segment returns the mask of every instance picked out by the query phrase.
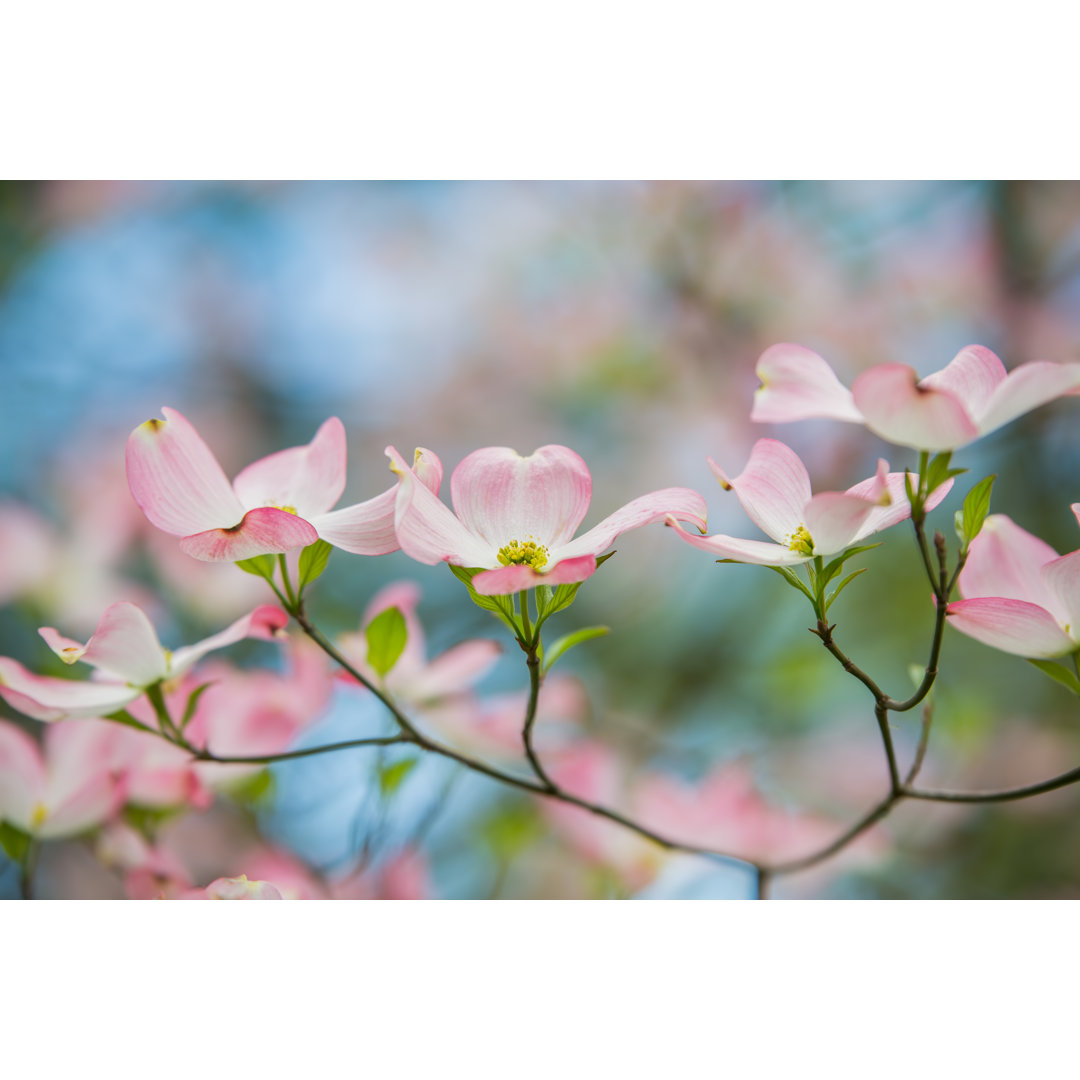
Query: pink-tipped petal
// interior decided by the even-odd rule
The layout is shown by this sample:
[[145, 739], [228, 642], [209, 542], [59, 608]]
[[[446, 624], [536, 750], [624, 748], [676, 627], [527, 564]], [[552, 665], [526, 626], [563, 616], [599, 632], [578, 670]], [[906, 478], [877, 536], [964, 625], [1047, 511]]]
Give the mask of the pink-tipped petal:
[[246, 510], [263, 506], [290, 507], [304, 519], [331, 511], [345, 489], [347, 448], [344, 426], [336, 416], [323, 423], [310, 443], [276, 452], [246, 467], [234, 478], [233, 489]]
[[430, 565], [445, 561], [468, 567], [491, 567], [497, 565], [497, 549], [469, 531], [425, 484], [421, 482], [393, 447], [388, 447], [386, 452], [391, 461], [391, 468], [399, 478], [395, 510], [395, 529], [401, 550], [415, 560]]
[[757, 565], [778, 566], [795, 566], [806, 562], [812, 557], [793, 551], [781, 544], [741, 539], [719, 534], [703, 536], [685, 531], [673, 517], [668, 517], [666, 522], [684, 541], [721, 559]]
[[218, 528], [186, 536], [180, 541], [180, 548], [186, 554], [201, 561], [222, 562], [236, 562], [264, 554], [283, 553], [312, 544], [319, 538], [319, 534], [309, 522], [295, 515], [279, 509], [264, 507], [247, 511], [238, 525], [226, 529]]
[[991, 647], [1023, 657], [1050, 659], [1068, 654], [1077, 648], [1077, 643], [1061, 627], [1053, 616], [1042, 607], [1020, 600], [992, 597], [984, 597], [950, 603], [947, 610], [950, 624], [967, 635]]
[[962, 349], [946, 367], [922, 380], [920, 386], [927, 389], [943, 391], [962, 403], [970, 416], [975, 419], [982, 414], [995, 391], [1006, 378], [1006, 370], [1000, 359], [990, 350], [980, 345], [970, 345]]
[[1074, 394], [1080, 391], [1080, 363], [1062, 364], [1044, 362], [1031, 362], [1014, 369], [995, 390], [978, 419], [980, 433], [987, 434], [1021, 415], [1066, 394]]
[[472, 585], [476, 592], [482, 595], [506, 595], [543, 585], [575, 584], [585, 580], [596, 571], [596, 559], [592, 554], [563, 559], [549, 571], [541, 573], [526, 565], [512, 565], [478, 574], [472, 579]]
[[933, 388], [919, 383], [914, 369], [902, 364], [885, 364], [874, 367], [857, 378], [853, 387], [854, 399], [870, 429], [889, 442], [922, 450], [937, 451], [949, 450], [962, 446], [978, 437], [980, 430], [961, 402], [951, 391]]
[[[400, 549], [395, 529], [395, 508], [398, 488], [396, 484], [380, 495], [361, 503], [322, 515], [310, 519], [322, 539], [350, 553], [372, 556], [387, 554]], [[436, 454], [423, 448], [417, 448], [411, 470], [421, 484], [434, 494], [438, 495], [443, 473], [442, 463]]]
[[814, 543], [814, 554], [823, 556], [838, 552], [853, 544], [857, 537], [866, 535], [864, 525], [873, 512], [880, 508], [878, 502], [847, 493], [827, 492], [813, 497], [805, 507], [803, 522]]
[[288, 623], [289, 617], [283, 610], [273, 605], [261, 605], [249, 614], [237, 620], [224, 630], [196, 644], [180, 648], [171, 653], [170, 676], [174, 678], [182, 674], [207, 653], [220, 649], [246, 638], [269, 640], [279, 636]]
[[826, 361], [810, 349], [794, 344], [777, 344], [766, 350], [757, 363], [756, 372], [762, 384], [755, 393], [751, 419], [758, 422], [784, 422], [819, 417], [862, 423], [862, 417], [849, 390], [844, 387]]
[[80, 659], [123, 682], [139, 687], [145, 687], [165, 677], [167, 670], [165, 655], [151, 622], [140, 608], [130, 602], [117, 602], [107, 608], [87, 645], [80, 647], [59, 635], [52, 628], [44, 627], [38, 631], [53, 650], [68, 664]]
[[96, 717], [108, 715], [129, 704], [142, 694], [142, 689], [116, 683], [84, 682], [37, 675], [30, 672], [12, 658], [0, 657], [0, 695], [12, 708], [36, 720], [49, 722], [69, 717]]
[[810, 480], [806, 468], [795, 452], [781, 442], [771, 439], [761, 439], [755, 443], [748, 462], [742, 473], [728, 481], [750, 519], [775, 541], [784, 542], [803, 521], [803, 512], [812, 495]]
[[957, 583], [962, 598], [999, 597], [1025, 601], [1045, 608], [1064, 621], [1066, 614], [1053, 590], [1049, 587], [1042, 573], [1042, 568], [1059, 557], [1049, 544], [1018, 526], [1006, 515], [994, 514], [987, 517], [979, 534], [971, 543], [967, 561]]
[[563, 446], [547, 445], [525, 458], [510, 448], [490, 447], [471, 452], [455, 469], [451, 478], [451, 498], [456, 514], [465, 527], [497, 548], [514, 539], [524, 541], [531, 538], [553, 549], [571, 538], [589, 509], [592, 483], [589, 470], [578, 454]]
[[211, 529], [235, 526], [243, 517], [244, 509], [216, 459], [190, 422], [180, 413], [166, 406], [162, 411], [166, 420], [151, 419], [134, 430], [128, 440], [126, 450], [127, 477], [132, 496], [153, 525], [173, 535], [186, 536]]
[[[906, 494], [905, 473], [888, 473], [885, 479], [885, 488], [889, 501], [884, 503], [884, 497], [878, 497], [878, 503], [866, 517], [854, 538], [855, 542], [910, 518], [910, 506]], [[941, 503], [952, 488], [954, 481], [950, 479], [939, 486], [926, 501], [926, 510], [931, 510]], [[860, 483], [848, 490], [847, 494], [869, 497], [879, 490], [877, 478]]]
[[681, 520], [690, 522], [700, 530], [706, 527], [707, 508], [704, 498], [694, 490], [680, 487], [662, 489], [637, 498], [604, 519], [590, 530], [560, 547], [550, 549], [551, 560], [563, 560], [583, 555], [600, 556], [623, 532], [666, 519], [669, 515]]

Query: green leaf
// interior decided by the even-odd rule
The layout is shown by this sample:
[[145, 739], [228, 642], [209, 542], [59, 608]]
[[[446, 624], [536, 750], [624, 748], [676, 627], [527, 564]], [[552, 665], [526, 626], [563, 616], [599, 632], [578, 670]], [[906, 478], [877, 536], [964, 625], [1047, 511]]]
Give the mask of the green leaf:
[[596, 626], [577, 630], [558, 639], [548, 648], [543, 668], [545, 672], [551, 669], [557, 660], [569, 650], [582, 642], [606, 635], [611, 631], [608, 627]]
[[298, 570], [298, 586], [301, 591], [309, 584], [317, 579], [325, 570], [333, 546], [324, 540], [320, 539], [303, 549], [299, 557]]
[[271, 555], [262, 555], [238, 561], [234, 564], [244, 572], [261, 577], [268, 581], [272, 581], [275, 569], [275, 558]]
[[241, 804], [253, 809], [268, 807], [272, 804], [275, 792], [275, 783], [273, 774], [270, 769], [264, 767], [254, 774], [245, 776], [227, 787], [228, 793], [230, 797]]
[[204, 692], [213, 684], [213, 679], [198, 686], [189, 696], [180, 723], [180, 730], [182, 731], [186, 728], [193, 716], [196, 710], [198, 702]]
[[965, 550], [979, 533], [989, 512], [991, 496], [995, 475], [991, 475], [978, 483], [966, 496], [958, 522], [958, 536]]
[[[768, 566], [767, 568], [776, 572], [786, 579], [788, 583], [801, 592], [812, 604], [815, 603], [815, 599], [807, 587], [799, 578], [791, 568], [782, 566]], [[716, 560], [719, 562], [732, 562], [736, 560]]]
[[471, 599], [480, 608], [494, 615], [504, 622], [515, 636], [520, 637], [524, 635], [515, 613], [512, 599], [507, 596], [484, 596], [476, 592], [471, 583], [473, 577], [484, 568], [466, 568], [448, 564], [452, 574], [466, 585]]
[[32, 837], [6, 822], [0, 822], [0, 845], [9, 858], [21, 865], [25, 863], [32, 841]]
[[496, 858], [507, 862], [545, 834], [535, 808], [527, 803], [501, 808], [479, 824], [479, 836], [489, 847]]
[[156, 729], [137, 720], [124, 709], [120, 709], [113, 713], [107, 715], [105, 719], [157, 735]]
[[407, 640], [407, 627], [403, 613], [395, 606], [386, 609], [378, 614], [368, 625], [365, 630], [368, 649], [367, 661], [380, 677], [384, 676], [394, 667], [404, 650]]
[[1028, 662], [1080, 697], [1080, 678], [1066, 667], [1051, 660], [1029, 659]]
[[840, 582], [824, 603], [824, 611], [827, 613], [829, 609], [837, 598], [842, 590], [853, 580], [861, 574], [867, 571], [868, 567], [863, 567], [848, 575]]
[[407, 777], [418, 763], [418, 759], [414, 757], [407, 757], [379, 768], [379, 782], [381, 794], [385, 798], [392, 796], [401, 786]]

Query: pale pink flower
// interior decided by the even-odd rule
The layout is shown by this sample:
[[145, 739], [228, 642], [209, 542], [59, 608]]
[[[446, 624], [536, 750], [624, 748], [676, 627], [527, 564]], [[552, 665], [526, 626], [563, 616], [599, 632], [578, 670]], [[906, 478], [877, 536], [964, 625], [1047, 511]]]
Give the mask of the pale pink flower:
[[95, 855], [104, 865], [122, 870], [124, 877], [124, 892], [130, 900], [175, 899], [192, 887], [190, 875], [176, 854], [163, 846], [152, 844], [132, 827], [122, 822], [114, 822], [102, 831], [95, 847]]
[[282, 892], [272, 883], [267, 881], [249, 880], [246, 875], [242, 874], [237, 877], [228, 878], [224, 877], [218, 878], [203, 889], [194, 889], [183, 894], [178, 898], [186, 900], [283, 900]]
[[[182, 537], [180, 547], [187, 554], [206, 561], [237, 561], [263, 554], [284, 553], [322, 539], [353, 554], [378, 555], [397, 550], [393, 523], [395, 488], [362, 503], [333, 511], [346, 483], [346, 437], [342, 423], [336, 416], [324, 422], [309, 445], [278, 451], [244, 468], [230, 485], [216, 458], [188, 420], [180, 412], [164, 407], [165, 420], [152, 419], [136, 428], [128, 439], [126, 455], [128, 480], [133, 497], [151, 522], [163, 531]], [[436, 457], [417, 450], [414, 476], [437, 492], [441, 479], [441, 465]]]
[[590, 472], [580, 456], [564, 446], [548, 445], [525, 457], [506, 447], [490, 447], [475, 451], [460, 462], [451, 477], [452, 512], [416, 477], [393, 447], [386, 449], [399, 480], [394, 524], [401, 549], [417, 561], [431, 565], [441, 562], [485, 571], [473, 577], [472, 587], [482, 595], [504, 595], [543, 585], [581, 583], [596, 570], [596, 560], [621, 533], [671, 516], [689, 521], [704, 530], [706, 509], [702, 495], [685, 488], [667, 488], [635, 499], [574, 540], [573, 536], [589, 509], [592, 484]]
[[1080, 363], [1059, 364], [1039, 361], [1023, 364], [1009, 373], [993, 351], [978, 345], [965, 346], [945, 368], [921, 380], [912, 367], [900, 364], [880, 364], [862, 373], [848, 392], [824, 359], [809, 349], [793, 344], [778, 344], [766, 350], [755, 368], [762, 384], [756, 393], [751, 418], [761, 422], [783, 422], [820, 417], [865, 424], [870, 430], [889, 442], [926, 451], [945, 451], [962, 447], [1033, 409], [1064, 395], [1080, 393]]
[[420, 851], [407, 847], [388, 858], [375, 868], [363, 867], [352, 873], [332, 881], [329, 886], [330, 897], [339, 900], [420, 900], [431, 899], [435, 896], [427, 860]]
[[[366, 628], [381, 612], [396, 606], [404, 617], [407, 633], [406, 645], [400, 657], [385, 678], [385, 686], [402, 702], [417, 707], [429, 706], [463, 694], [485, 675], [497, 661], [502, 651], [498, 643], [489, 639], [472, 639], [454, 646], [434, 659], [427, 659], [424, 633], [416, 610], [419, 602], [420, 589], [415, 583], [401, 581], [385, 586], [372, 599], [363, 616], [361, 631], [342, 635], [339, 639], [339, 647], [348, 660], [375, 683], [380, 678], [367, 662]], [[343, 671], [341, 677], [347, 681], [355, 681]]]
[[207, 653], [249, 637], [269, 639], [285, 626], [289, 618], [277, 607], [264, 604], [219, 633], [200, 642], [171, 652], [162, 648], [150, 620], [140, 608], [125, 601], [109, 606], [86, 646], [62, 636], [49, 626], [38, 631], [52, 650], [68, 665], [81, 660], [97, 669], [97, 678], [89, 683], [33, 674], [12, 658], [0, 657], [0, 695], [16, 710], [43, 722], [69, 717], [102, 717], [123, 708], [142, 695], [146, 688], [167, 679], [179, 678]]
[[[777, 440], [761, 439], [753, 447], [747, 467], [732, 480], [709, 458], [708, 465], [726, 490], [734, 490], [747, 514], [774, 542], [740, 539], [720, 534], [701, 536], [687, 532], [671, 517], [668, 522], [686, 542], [723, 558], [745, 563], [775, 566], [794, 566], [818, 557], [838, 553], [868, 536], [908, 518], [911, 510], [905, 491], [905, 473], [887, 473], [888, 464], [880, 459], [876, 475], [842, 492], [830, 492], [813, 495], [808, 472], [796, 453]], [[937, 488], [925, 504], [930, 510], [945, 497], [952, 485], [951, 479]]]
[[[1043, 541], [1022, 529], [1005, 515], [989, 515], [977, 537], [971, 543], [967, 562], [957, 584], [963, 599], [949, 604], [947, 610], [950, 624], [962, 632], [994, 648], [1024, 657], [1048, 659], [1067, 655], [1080, 649], [1080, 550], [1061, 556]], [[1070, 507], [1080, 523], [1080, 502]]]
[[40, 839], [53, 839], [79, 834], [108, 821], [121, 807], [125, 799], [125, 785], [112, 767], [112, 743], [114, 726], [103, 722], [61, 723], [47, 728], [43, 747], [15, 725], [0, 720], [0, 820]]

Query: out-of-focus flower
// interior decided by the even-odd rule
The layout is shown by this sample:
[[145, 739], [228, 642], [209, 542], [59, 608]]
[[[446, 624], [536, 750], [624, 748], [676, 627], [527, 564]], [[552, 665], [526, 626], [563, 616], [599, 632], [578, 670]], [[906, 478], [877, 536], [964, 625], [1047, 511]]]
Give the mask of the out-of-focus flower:
[[[333, 511], [346, 483], [346, 437], [342, 423], [336, 416], [324, 422], [310, 444], [276, 452], [242, 469], [231, 485], [213, 454], [191, 423], [180, 412], [164, 407], [165, 420], [152, 419], [137, 427], [129, 437], [126, 454], [128, 480], [133, 497], [151, 522], [163, 531], [182, 537], [180, 547], [187, 554], [206, 561], [237, 561], [263, 554], [287, 552], [322, 539], [353, 554], [378, 555], [397, 550], [393, 525], [395, 488], [363, 503]], [[437, 492], [441, 479], [441, 465], [434, 456], [417, 450], [414, 475]]]
[[[379, 676], [367, 665], [367, 641], [364, 630], [381, 612], [396, 606], [405, 618], [407, 633], [406, 645], [400, 657], [385, 679], [386, 686], [401, 702], [420, 708], [463, 694], [488, 672], [501, 653], [501, 646], [491, 639], [473, 639], [454, 646], [433, 660], [427, 660], [424, 633], [416, 611], [420, 595], [419, 586], [411, 582], [394, 582], [380, 590], [371, 601], [363, 616], [360, 631], [342, 635], [339, 641], [340, 650], [359, 670], [376, 682]], [[343, 671], [340, 677], [346, 681], [355, 681]]]
[[[971, 543], [967, 562], [957, 584], [963, 599], [947, 605], [948, 623], [967, 635], [994, 648], [1028, 658], [1047, 659], [1063, 656], [1080, 649], [1080, 550], [1061, 556], [1043, 541], [1022, 529], [1005, 515], [997, 514], [988, 516], [978, 535]], [[1080, 524], [1080, 502], [1071, 507]]]
[[40, 839], [53, 839], [82, 833], [110, 819], [125, 801], [125, 789], [122, 778], [112, 768], [112, 743], [114, 726], [104, 722], [60, 723], [46, 730], [43, 749], [29, 735], [10, 723], [0, 720], [0, 820]]
[[[734, 490], [748, 516], [776, 542], [745, 540], [720, 534], [701, 536], [686, 532], [673, 517], [667, 521], [686, 542], [723, 558], [760, 565], [791, 566], [840, 552], [869, 535], [910, 517], [904, 473], [887, 473], [887, 462], [879, 460], [877, 474], [843, 492], [812, 493], [808, 472], [799, 457], [783, 443], [765, 438], [754, 445], [748, 464], [741, 474], [731, 480], [710, 458], [708, 464], [726, 490]], [[929, 510], [938, 504], [951, 489], [951, 479], [937, 488], [925, 503]]]
[[418, 561], [431, 565], [441, 562], [485, 570], [472, 579], [473, 588], [482, 595], [504, 595], [539, 586], [578, 583], [588, 578], [596, 570], [596, 559], [621, 533], [673, 515], [705, 529], [706, 507], [701, 494], [685, 488], [666, 488], [635, 499], [580, 536], [572, 540], [590, 505], [592, 484], [590, 472], [580, 456], [564, 446], [548, 445], [524, 458], [508, 447], [490, 447], [475, 451], [460, 462], [451, 477], [452, 512], [413, 473], [393, 447], [386, 449], [399, 480], [394, 524], [402, 551]]
[[36, 675], [11, 658], [0, 657], [0, 694], [13, 708], [37, 720], [52, 721], [67, 717], [105, 716], [120, 709], [142, 695], [146, 688], [162, 681], [180, 677], [205, 654], [248, 637], [270, 639], [288, 623], [288, 617], [277, 607], [264, 604], [222, 631], [198, 643], [169, 652], [162, 647], [146, 614], [134, 604], [122, 602], [109, 606], [86, 646], [58, 634], [54, 628], [44, 626], [39, 632], [53, 651], [68, 665], [80, 660], [98, 669], [98, 679], [86, 682]]
[[180, 899], [189, 900], [283, 900], [282, 892], [275, 885], [267, 881], [249, 880], [246, 875], [242, 874], [237, 877], [228, 878], [224, 877], [218, 878], [203, 889], [195, 889], [182, 894]]
[[340, 900], [353, 899], [418, 900], [435, 898], [427, 861], [421, 852], [408, 847], [383, 861], [375, 868], [363, 868], [353, 873], [330, 882], [329, 891], [332, 898]]
[[817, 354], [799, 345], [779, 344], [766, 350], [755, 369], [762, 384], [756, 393], [751, 418], [760, 422], [782, 422], [822, 417], [864, 424], [878, 436], [894, 444], [932, 452], [960, 448], [1031, 410], [1064, 395], [1080, 393], [1080, 363], [1059, 364], [1041, 361], [1026, 363], [1008, 373], [998, 356], [984, 346], [968, 345], [943, 369], [921, 380], [912, 367], [900, 364], [880, 364], [859, 375], [850, 391], [844, 388], [826, 361]]
[[132, 827], [122, 822], [115, 822], [102, 831], [95, 848], [95, 855], [104, 865], [120, 869], [124, 874], [124, 889], [128, 898], [134, 900], [161, 899], [176, 899], [184, 892], [191, 889], [192, 883], [187, 870], [174, 852], [159, 844], [152, 844]]

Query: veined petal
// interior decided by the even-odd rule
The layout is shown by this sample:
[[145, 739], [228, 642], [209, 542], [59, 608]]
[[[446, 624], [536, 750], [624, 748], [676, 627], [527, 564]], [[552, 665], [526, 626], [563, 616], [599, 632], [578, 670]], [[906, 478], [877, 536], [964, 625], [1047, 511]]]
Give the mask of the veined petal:
[[1070, 637], [1047, 610], [1037, 605], [1020, 600], [997, 597], [982, 597], [952, 602], [947, 609], [950, 624], [967, 635], [994, 648], [1023, 657], [1049, 659], [1068, 654], [1077, 648], [1077, 642]]
[[46, 722], [72, 717], [92, 717], [105, 716], [122, 708], [141, 695], [142, 689], [119, 683], [79, 681], [37, 675], [29, 671], [16, 661], [6, 657], [0, 657], [0, 695], [12, 708], [34, 719]]
[[994, 514], [987, 517], [979, 534], [971, 543], [967, 561], [958, 581], [959, 594], [966, 599], [981, 597], [1001, 597], [1029, 602], [1046, 609], [1063, 621], [1067, 621], [1067, 614], [1054, 590], [1048, 585], [1042, 573], [1042, 567], [1060, 557], [1051, 546], [1014, 523], [1007, 515]]
[[1080, 551], [1075, 551], [1043, 565], [1041, 573], [1047, 586], [1055, 598], [1056, 604], [1053, 611], [1063, 622], [1065, 631], [1076, 640], [1080, 641]]
[[553, 562], [585, 555], [597, 556], [603, 553], [621, 533], [664, 519], [669, 515], [681, 520], [689, 521], [700, 529], [706, 527], [707, 508], [704, 498], [697, 492], [687, 488], [674, 487], [659, 490], [636, 498], [569, 543], [551, 549], [550, 557]]
[[544, 584], [551, 585], [572, 584], [584, 581], [596, 571], [596, 559], [592, 554], [563, 559], [546, 572], [539, 572], [524, 564], [510, 565], [478, 574], [473, 578], [471, 583], [476, 592], [482, 595], [507, 595]]
[[224, 630], [194, 645], [181, 647], [172, 653], [169, 673], [172, 678], [182, 674], [207, 653], [227, 646], [245, 638], [271, 639], [278, 635], [288, 623], [288, 617], [283, 610], [273, 605], [261, 605], [247, 615], [237, 620]]
[[292, 508], [296, 514], [305, 519], [331, 511], [345, 489], [347, 448], [344, 426], [336, 416], [323, 423], [309, 444], [278, 451], [248, 466], [237, 475], [233, 482], [233, 489], [245, 509], [267, 506]]
[[468, 567], [478, 566], [488, 568], [498, 565], [496, 548], [470, 532], [406, 464], [398, 452], [391, 445], [386, 452], [391, 461], [391, 468], [399, 478], [395, 509], [395, 529], [401, 550], [417, 561], [431, 565], [444, 561]]
[[1080, 392], [1080, 363], [1061, 364], [1037, 361], [1022, 365], [1010, 372], [995, 390], [987, 402], [984, 411], [977, 416], [980, 433], [987, 434], [1023, 414], [1064, 395]]
[[526, 457], [507, 447], [488, 447], [469, 453], [455, 469], [451, 478], [451, 501], [458, 518], [466, 528], [498, 549], [513, 539], [524, 541], [531, 538], [550, 548], [557, 547], [571, 538], [585, 516], [590, 503], [592, 482], [590, 472], [581, 457], [567, 447], [548, 444]]
[[853, 385], [853, 397], [869, 428], [885, 440], [900, 445], [931, 451], [952, 450], [977, 438], [979, 430], [959, 399], [949, 390], [933, 388], [919, 383], [914, 369], [902, 364], [883, 364], [861, 374]]
[[688, 543], [723, 559], [750, 564], [776, 566], [795, 566], [806, 562], [812, 557], [791, 550], [782, 544], [740, 539], [720, 534], [704, 536], [688, 532], [681, 527], [674, 517], [669, 516], [665, 523], [674, 529], [680, 537]]
[[320, 535], [309, 522], [293, 514], [272, 507], [263, 507], [248, 511], [237, 526], [214, 529], [183, 537], [179, 546], [184, 553], [203, 561], [235, 562], [264, 554], [284, 553], [314, 543]]
[[215, 457], [189, 421], [180, 413], [166, 406], [162, 411], [166, 420], [150, 419], [133, 431], [126, 445], [126, 467], [129, 486], [135, 500], [153, 525], [173, 535], [185, 536], [216, 528], [229, 528], [241, 521], [245, 511]]
[[744, 510], [754, 523], [775, 541], [784, 542], [803, 522], [803, 512], [812, 495], [810, 479], [805, 466], [794, 451], [776, 439], [761, 439], [756, 442], [743, 472], [729, 480], [712, 460], [708, 459], [709, 466], [725, 488], [735, 491]]
[[868, 518], [880, 505], [875, 501], [846, 493], [826, 492], [814, 496], [805, 507], [803, 522], [813, 541], [815, 556], [834, 554], [853, 544], [857, 536], [866, 535], [862, 530]]
[[784, 422], [819, 417], [861, 423], [863, 418], [855, 404], [851, 392], [843, 386], [829, 365], [820, 355], [802, 346], [784, 343], [772, 346], [763, 353], [756, 366], [756, 372], [762, 384], [755, 393], [751, 419], [758, 422]]
[[149, 619], [139, 607], [129, 602], [117, 602], [106, 609], [87, 645], [82, 647], [59, 635], [53, 628], [43, 627], [38, 631], [56, 654], [68, 664], [81, 660], [132, 686], [145, 687], [165, 677], [168, 671], [164, 651]]
[[[888, 497], [887, 503], [881, 499], [865, 519], [854, 538], [855, 542], [909, 518], [911, 508], [907, 497], [904, 473], [895, 472], [886, 474], [885, 487]], [[954, 481], [950, 478], [940, 485], [926, 500], [926, 510], [931, 510], [941, 503], [952, 488]], [[866, 495], [877, 488], [877, 480], [867, 480], [849, 489], [847, 495]]]
[[945, 368], [923, 379], [919, 385], [923, 388], [944, 391], [962, 403], [969, 416], [976, 418], [982, 414], [995, 390], [1006, 379], [1006, 370], [1000, 359], [990, 350], [980, 345], [969, 345], [960, 351]]
[[[395, 527], [395, 508], [398, 488], [396, 484], [385, 492], [361, 503], [314, 517], [309, 519], [322, 538], [333, 545], [351, 553], [372, 556], [387, 554], [399, 550]], [[442, 464], [437, 455], [423, 448], [417, 448], [411, 470], [424, 486], [437, 496], [442, 478]]]

